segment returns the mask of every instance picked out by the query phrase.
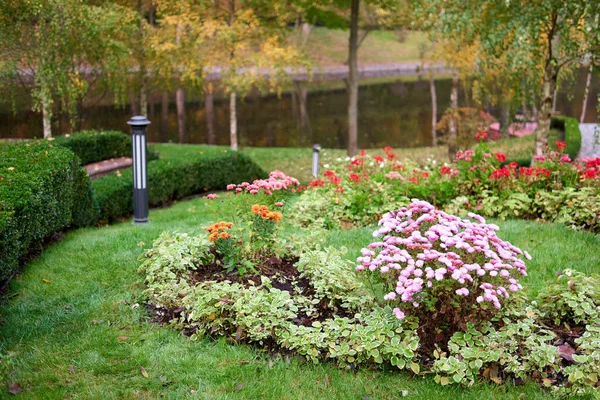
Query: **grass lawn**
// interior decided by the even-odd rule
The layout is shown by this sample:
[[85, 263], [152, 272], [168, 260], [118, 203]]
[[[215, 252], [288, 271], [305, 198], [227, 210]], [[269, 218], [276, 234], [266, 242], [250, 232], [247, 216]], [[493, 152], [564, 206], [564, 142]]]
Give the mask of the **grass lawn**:
[[[403, 42], [399, 41], [399, 36], [390, 31], [375, 31], [370, 33], [359, 48], [358, 57], [359, 64], [367, 64], [388, 63], [412, 61], [419, 61], [420, 57], [419, 46], [430, 42], [425, 33], [421, 32], [407, 32]], [[348, 52], [348, 30], [334, 29], [329, 29], [321, 27], [315, 27], [311, 32], [305, 48], [308, 55], [317, 66], [342, 65], [347, 62]]]
[[[222, 198], [215, 201], [199, 198], [178, 203], [167, 209], [152, 210], [148, 226], [134, 226], [127, 222], [106, 227], [84, 229], [67, 233], [62, 241], [50, 246], [13, 281], [0, 314], [0, 353], [9, 354], [13, 365], [11, 378], [24, 388], [21, 398], [80, 398], [85, 399], [144, 398], [271, 399], [389, 399], [401, 397], [403, 392], [413, 399], [455, 398], [465, 399], [550, 398], [550, 393], [532, 385], [521, 386], [480, 384], [473, 388], [441, 387], [429, 376], [415, 376], [404, 372], [363, 369], [356, 372], [341, 370], [332, 364], [313, 365], [300, 359], [274, 359], [250, 346], [229, 344], [222, 340], [193, 342], [169, 327], [160, 327], [150, 322], [141, 302], [143, 289], [142, 276], [137, 274], [138, 257], [160, 233], [166, 230], [181, 230], [200, 233], [205, 225], [230, 215], [237, 198]], [[500, 236], [531, 252], [534, 259], [528, 264], [530, 276], [522, 281], [530, 294], [535, 294], [540, 287], [554, 280], [556, 271], [569, 267], [588, 272], [595, 270], [600, 263], [600, 255], [588, 250], [600, 247], [600, 237], [584, 232], [573, 232], [561, 226], [521, 221], [500, 222]], [[348, 258], [355, 258], [360, 248], [372, 239], [370, 227], [356, 230], [332, 231], [325, 240], [332, 245], [349, 247]], [[7, 392], [1, 389], [0, 398]]]

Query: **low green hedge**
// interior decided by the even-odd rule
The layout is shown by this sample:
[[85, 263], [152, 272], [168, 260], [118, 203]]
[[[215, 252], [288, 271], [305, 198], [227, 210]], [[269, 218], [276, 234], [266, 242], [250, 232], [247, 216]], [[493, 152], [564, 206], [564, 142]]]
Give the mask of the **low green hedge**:
[[[131, 157], [132, 151], [131, 136], [119, 131], [104, 131], [88, 130], [79, 132], [69, 135], [59, 136], [52, 139], [56, 145], [68, 148], [72, 151], [81, 159], [82, 165], [85, 165], [113, 158], [122, 157]], [[158, 154], [153, 151], [147, 151], [148, 160], [153, 160], [158, 158]]]
[[[267, 177], [267, 173], [249, 158], [241, 153], [229, 151], [224, 152], [216, 149], [195, 153], [187, 152], [182, 157], [170, 159], [162, 159], [148, 163], [148, 179], [149, 203], [151, 207], [163, 206], [171, 201], [195, 194], [211, 190], [223, 190], [229, 183], [239, 183]], [[123, 171], [118, 175], [113, 173], [93, 181], [94, 192], [100, 212], [99, 220], [103, 222], [110, 222], [121, 219], [133, 213], [132, 186], [132, 170]]]
[[0, 150], [0, 282], [11, 276], [18, 266], [19, 260], [33, 248], [40, 245], [44, 238], [69, 226], [84, 226], [93, 223], [97, 216], [90, 180], [82, 169], [78, 158], [73, 152], [46, 142], [31, 142], [3, 146]]

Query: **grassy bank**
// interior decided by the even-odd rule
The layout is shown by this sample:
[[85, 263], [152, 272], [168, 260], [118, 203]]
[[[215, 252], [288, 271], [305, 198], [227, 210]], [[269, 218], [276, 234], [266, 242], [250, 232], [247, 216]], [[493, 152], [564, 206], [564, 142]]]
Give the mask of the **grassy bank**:
[[[398, 398], [405, 391], [409, 398], [421, 399], [442, 398], [480, 399], [547, 398], [550, 394], [533, 385], [511, 386], [478, 385], [474, 388], [440, 387], [430, 377], [416, 376], [403, 372], [370, 370], [344, 371], [331, 364], [314, 365], [295, 358], [273, 358], [252, 347], [229, 344], [222, 340], [193, 342], [172, 329], [151, 323], [143, 305], [142, 277], [137, 274], [138, 257], [162, 231], [181, 230], [202, 233], [202, 228], [228, 212], [232, 199], [214, 201], [198, 198], [191, 201], [181, 202], [168, 209], [152, 210], [150, 224], [141, 227], [125, 223], [102, 228], [84, 229], [67, 233], [63, 241], [50, 247], [11, 284], [7, 299], [0, 314], [0, 353], [4, 354], [3, 363], [10, 359], [9, 377], [24, 388], [21, 398], [92, 398], [105, 399], [128, 398], [199, 398], [218, 399], [241, 398], [281, 399], [318, 398], [323, 399]], [[500, 222], [500, 236], [531, 252], [534, 259], [528, 264], [530, 275], [522, 282], [530, 294], [554, 279], [556, 270], [570, 267], [589, 272], [600, 264], [600, 255], [590, 253], [587, 249], [600, 247], [600, 237], [584, 232], [573, 232], [561, 226], [520, 221]], [[355, 258], [360, 248], [371, 240], [370, 228], [355, 230], [331, 231], [326, 239], [329, 244], [349, 247], [348, 258]]]

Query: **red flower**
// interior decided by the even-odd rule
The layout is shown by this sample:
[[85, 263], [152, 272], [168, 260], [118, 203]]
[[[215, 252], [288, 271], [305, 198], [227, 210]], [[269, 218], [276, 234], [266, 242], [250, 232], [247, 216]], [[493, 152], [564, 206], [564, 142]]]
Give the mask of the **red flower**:
[[363, 159], [359, 158], [355, 159], [350, 163], [353, 165], [362, 166], [363, 164]]
[[451, 172], [451, 168], [447, 166], [442, 166], [440, 169], [440, 173], [443, 175], [449, 174]]
[[556, 142], [557, 149], [560, 151], [561, 150], [563, 150], [567, 148], [567, 146], [565, 142], [557, 141], [559, 142]]
[[502, 153], [495, 153], [496, 158], [498, 162], [502, 162], [501, 163], [506, 161], [506, 155]]
[[366, 151], [363, 149], [361, 149], [359, 153], [360, 157], [365, 157], [366, 155]]
[[384, 162], [384, 158], [380, 156], [374, 156], [373, 159], [375, 162], [380, 163]]
[[401, 164], [399, 163], [395, 163], [393, 166], [393, 170], [396, 171], [396, 170], [400, 170], [404, 171], [405, 169], [405, 167]]
[[325, 183], [323, 180], [319, 179], [314, 179], [309, 182], [308, 186], [312, 187], [316, 187], [321, 186], [321, 187], [325, 185]]
[[360, 178], [361, 177], [357, 174], [353, 174], [355, 173], [351, 174], [350, 173], [349, 180], [356, 182], [359, 182]]
[[383, 147], [385, 148], [383, 149], [385, 153], [389, 153], [392, 152], [392, 147], [388, 146], [385, 146], [387, 147]]
[[477, 140], [482, 140], [486, 138], [487, 138], [487, 132], [483, 130], [482, 130], [478, 132], [477, 132], [475, 136]]
[[495, 180], [502, 178], [507, 177], [507, 178], [511, 176], [511, 171], [505, 168], [501, 168], [496, 170], [490, 175], [490, 179]]
[[345, 191], [343, 187], [343, 186], [340, 185], [336, 187], [335, 192], [338, 193], [344, 193]]
[[331, 176], [330, 179], [329, 179], [332, 184], [337, 185], [341, 182], [341, 178], [337, 176]]
[[428, 172], [425, 172], [425, 171], [421, 173], [421, 176], [424, 178], [428, 178], [429, 176]]
[[517, 163], [513, 161], [514, 162], [509, 163], [506, 167], [512, 169], [514, 169], [518, 167], [519, 166], [518, 163]]
[[596, 171], [593, 169], [586, 169], [588, 170], [584, 171], [583, 175], [585, 179], [594, 179], [596, 175]]
[[410, 178], [409, 181], [415, 184], [418, 184], [418, 177], [414, 176]]
[[387, 159], [390, 161], [396, 160], [397, 156], [396, 154], [392, 152], [388, 152], [387, 155]]
[[519, 174], [523, 176], [531, 176], [533, 173], [533, 169], [528, 167], [521, 167], [519, 170]]
[[330, 170], [327, 170], [324, 174], [325, 177], [329, 177], [336, 176], [335, 172]]

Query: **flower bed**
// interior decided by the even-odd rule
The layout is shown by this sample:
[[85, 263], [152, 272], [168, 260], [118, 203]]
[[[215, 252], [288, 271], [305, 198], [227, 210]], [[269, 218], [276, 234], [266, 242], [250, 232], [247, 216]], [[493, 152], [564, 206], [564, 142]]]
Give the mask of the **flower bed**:
[[[391, 148], [385, 148], [386, 157], [372, 156], [363, 151], [356, 158], [341, 160], [324, 171], [323, 176], [310, 182], [307, 191], [295, 205], [294, 223], [301, 227], [320, 225], [326, 227], [334, 225], [351, 226], [367, 226], [374, 223], [385, 213], [407, 204], [410, 198], [426, 199], [437, 206], [445, 208], [448, 212], [464, 215], [469, 211], [475, 211], [487, 217], [538, 219], [563, 223], [575, 228], [582, 228], [594, 231], [600, 231], [600, 159], [572, 161], [564, 142], [556, 143], [559, 150], [534, 159], [531, 166], [520, 166], [515, 162], [506, 163], [507, 155], [490, 152], [486, 143], [481, 141], [476, 149], [458, 152], [453, 162], [440, 165], [433, 161], [425, 166], [400, 162]], [[328, 219], [320, 216], [329, 215]]]
[[[489, 379], [495, 382], [532, 380], [562, 393], [594, 392], [599, 383], [596, 371], [600, 363], [597, 350], [600, 297], [600, 280], [566, 270], [556, 285], [550, 285], [540, 293], [536, 303], [520, 292], [519, 276], [525, 275], [527, 253], [500, 239], [496, 233], [498, 228], [474, 213], [469, 220], [449, 215], [422, 201], [414, 200], [409, 206], [383, 216], [374, 235], [374, 242], [362, 251], [357, 266], [344, 259], [342, 251], [331, 248], [321, 249], [319, 232], [291, 239], [278, 233], [278, 227], [288, 216], [258, 203], [243, 213], [245, 220], [234, 222], [222, 221], [211, 225], [199, 236], [177, 233], [163, 233], [141, 259], [141, 271], [148, 286], [146, 293], [158, 319], [195, 338], [206, 336], [223, 336], [233, 341], [258, 344], [269, 351], [297, 353], [314, 362], [331, 360], [345, 367], [356, 368], [362, 365], [389, 365], [418, 374], [425, 371], [435, 374], [437, 382], [443, 385], [454, 383], [470, 385], [482, 379]], [[254, 200], [257, 195], [238, 194], [239, 204], [246, 204], [244, 196]]]

